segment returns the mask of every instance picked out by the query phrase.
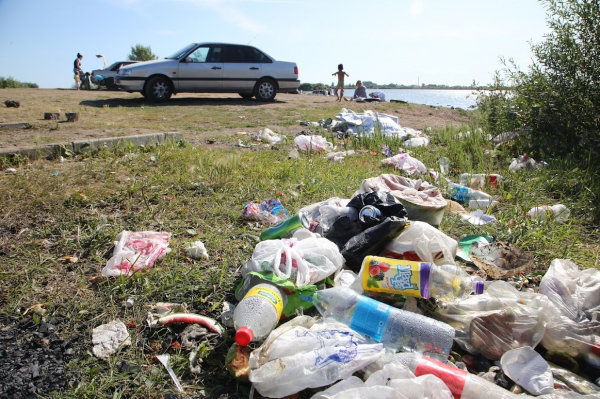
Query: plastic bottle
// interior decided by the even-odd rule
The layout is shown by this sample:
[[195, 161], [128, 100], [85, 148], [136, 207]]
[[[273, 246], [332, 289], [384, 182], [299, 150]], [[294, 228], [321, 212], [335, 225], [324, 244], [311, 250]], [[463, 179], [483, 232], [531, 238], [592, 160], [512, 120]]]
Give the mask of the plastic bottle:
[[427, 298], [435, 298], [439, 300], [449, 302], [466, 299], [471, 293], [483, 294], [484, 282], [479, 279], [475, 279], [459, 266], [450, 264], [442, 265], [437, 265], [430, 263], [405, 260], [374, 256], [368, 256], [363, 259], [360, 277], [362, 284], [362, 288], [366, 291], [388, 293]]
[[527, 214], [527, 216], [534, 220], [544, 219], [546, 217], [550, 217], [554, 220], [558, 222], [563, 222], [567, 221], [570, 215], [569, 209], [565, 206], [561, 204], [551, 206], [545, 205], [532, 208]]
[[309, 228], [310, 223], [305, 213], [299, 211], [299, 213], [280, 223], [270, 227], [262, 231], [260, 237], [261, 241], [273, 239], [287, 238], [291, 236], [294, 231], [299, 228]]
[[330, 317], [342, 323], [393, 350], [414, 351], [446, 359], [452, 346], [455, 333], [454, 328], [447, 324], [416, 313], [401, 310], [367, 297], [361, 295], [349, 288], [343, 287], [335, 287], [315, 292], [312, 300], [318, 310], [324, 318]]
[[311, 231], [323, 234], [327, 232], [335, 222], [337, 220], [342, 217], [347, 217], [354, 222], [358, 220], [358, 212], [356, 208], [331, 205], [324, 205], [319, 208], [319, 214], [318, 218], [312, 221], [309, 228]]
[[275, 285], [264, 283], [260, 283], [251, 288], [235, 308], [233, 317], [234, 327], [236, 330], [235, 340], [241, 346], [246, 346], [252, 341], [257, 341], [264, 338], [275, 328], [278, 323], [284, 307], [287, 301], [287, 297], [284, 293], [282, 289]]
[[401, 364], [409, 368], [417, 377], [423, 375], [431, 374], [436, 376], [442, 380], [448, 387], [452, 393], [455, 399], [480, 399], [484, 398], [505, 399], [511, 399], [522, 398], [523, 396], [517, 395], [485, 379], [449, 364], [447, 364], [417, 353], [398, 353], [391, 355], [385, 355], [366, 368], [368, 372], [373, 372], [389, 363]]
[[467, 203], [472, 200], [485, 199], [493, 200], [492, 196], [484, 192], [478, 190], [474, 190], [468, 187], [458, 184], [449, 181], [448, 188], [451, 193], [451, 198], [456, 201], [463, 203]]

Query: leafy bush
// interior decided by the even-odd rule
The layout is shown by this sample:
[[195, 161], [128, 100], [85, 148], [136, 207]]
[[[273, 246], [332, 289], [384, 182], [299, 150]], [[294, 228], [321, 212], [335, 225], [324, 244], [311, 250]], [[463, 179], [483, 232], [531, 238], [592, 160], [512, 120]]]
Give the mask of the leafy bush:
[[36, 88], [40, 87], [38, 85], [34, 83], [20, 82], [14, 79], [14, 78], [10, 76], [6, 78], [1, 76], [0, 77], [0, 88]]
[[478, 106], [485, 116], [485, 122], [490, 131], [496, 133], [516, 129], [524, 125], [532, 127], [532, 134], [517, 147], [523, 152], [533, 152], [545, 156], [574, 155], [583, 159], [600, 154], [600, 28], [600, 3], [574, 0], [540, 0], [546, 5], [548, 25], [551, 30], [542, 43], [531, 46], [534, 61], [527, 72], [521, 71], [512, 60], [504, 61], [504, 69], [498, 73], [490, 91], [481, 93]]

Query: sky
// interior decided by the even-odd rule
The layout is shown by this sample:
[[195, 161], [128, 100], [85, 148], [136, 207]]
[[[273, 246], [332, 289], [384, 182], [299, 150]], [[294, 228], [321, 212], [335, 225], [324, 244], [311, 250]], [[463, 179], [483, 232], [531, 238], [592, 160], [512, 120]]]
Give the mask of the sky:
[[42, 88], [67, 88], [73, 85], [73, 62], [78, 52], [83, 55], [82, 70], [102, 69], [104, 62], [95, 55], [103, 54], [108, 63], [125, 60], [135, 44], [149, 46], [158, 57], [165, 57], [191, 43], [210, 41], [253, 45], [278, 60], [296, 62], [301, 82], [332, 84], [338, 64], [343, 64], [351, 82], [359, 79], [376, 83], [466, 85], [491, 83], [495, 71], [501, 69], [500, 57], [511, 58], [524, 70], [531, 62], [530, 43], [539, 43], [549, 31], [544, 6], [537, 0], [201, 0], [56, 0], [0, 0], [0, 76], [37, 84]]

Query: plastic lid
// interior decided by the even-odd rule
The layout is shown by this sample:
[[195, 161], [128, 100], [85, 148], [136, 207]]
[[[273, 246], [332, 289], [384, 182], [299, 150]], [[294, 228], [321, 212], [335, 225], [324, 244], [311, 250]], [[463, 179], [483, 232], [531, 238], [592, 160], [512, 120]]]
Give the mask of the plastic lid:
[[237, 330], [237, 331], [235, 335], [235, 340], [238, 345], [243, 346], [247, 346], [252, 340], [254, 336], [253, 331], [250, 329], [246, 327], [242, 327]]
[[475, 294], [483, 294], [484, 288], [484, 282], [482, 281], [475, 281], [474, 284], [474, 290]]

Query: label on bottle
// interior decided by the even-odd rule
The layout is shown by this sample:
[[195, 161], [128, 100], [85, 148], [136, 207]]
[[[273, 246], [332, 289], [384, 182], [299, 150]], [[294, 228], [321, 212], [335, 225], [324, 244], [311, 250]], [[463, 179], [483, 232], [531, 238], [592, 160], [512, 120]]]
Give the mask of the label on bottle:
[[257, 296], [261, 297], [267, 300], [274, 306], [277, 313], [277, 321], [279, 322], [280, 317], [282, 313], [284, 307], [283, 300], [279, 292], [271, 287], [254, 287], [248, 291], [248, 293], [244, 296], [244, 300], [246, 298]]
[[424, 356], [419, 359], [417, 367], [414, 372], [415, 376], [418, 376], [431, 374], [436, 376], [442, 380], [450, 390], [454, 398], [457, 399], [461, 398], [466, 381], [468, 377], [468, 371], [436, 361]]
[[368, 336], [380, 343], [380, 341], [392, 307], [367, 297], [362, 297], [359, 301], [357, 305], [350, 324], [350, 328], [360, 333]]
[[373, 256], [367, 256], [363, 261], [361, 272], [362, 274], [362, 286], [365, 291], [397, 294], [425, 298], [429, 298], [429, 280], [431, 268], [431, 263], [404, 260]]

